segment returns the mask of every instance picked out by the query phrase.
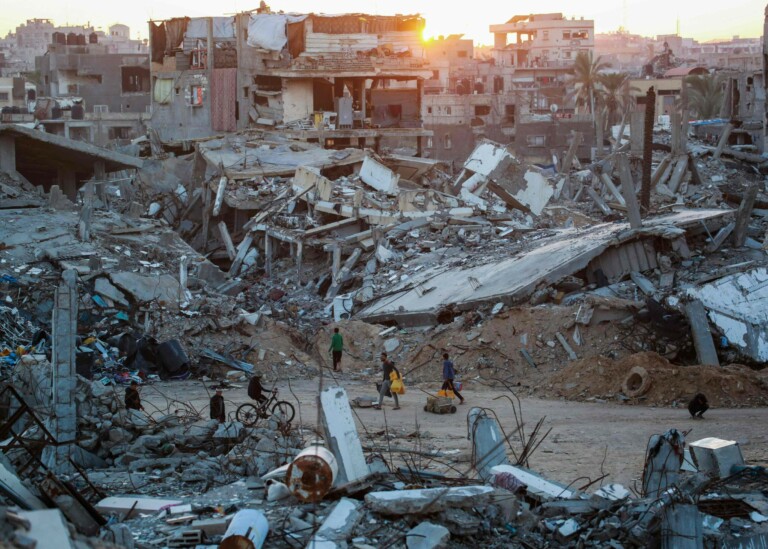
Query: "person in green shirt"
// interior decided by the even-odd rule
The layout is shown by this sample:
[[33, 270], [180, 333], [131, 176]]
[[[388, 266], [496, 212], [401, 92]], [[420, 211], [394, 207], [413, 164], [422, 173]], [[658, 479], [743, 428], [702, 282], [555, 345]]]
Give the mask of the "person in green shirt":
[[334, 328], [334, 333], [331, 340], [331, 344], [329, 349], [332, 353], [333, 367], [333, 371], [341, 371], [341, 367], [340, 365], [342, 356], [343, 346], [343, 340], [342, 336], [339, 332], [339, 327]]

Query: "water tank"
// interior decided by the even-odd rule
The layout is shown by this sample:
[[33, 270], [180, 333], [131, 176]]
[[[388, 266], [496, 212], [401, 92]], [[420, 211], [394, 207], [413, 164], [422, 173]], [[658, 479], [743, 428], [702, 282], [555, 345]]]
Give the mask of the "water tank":
[[58, 105], [51, 108], [51, 119], [60, 119], [62, 116], [62, 109]]
[[54, 44], [61, 45], [65, 45], [66, 43], [66, 37], [65, 33], [59, 32], [54, 32], [52, 35], [52, 43]]
[[77, 103], [72, 105], [71, 110], [71, 119], [76, 120], [84, 120], [84, 108], [82, 104]]
[[34, 101], [36, 98], [36, 90], [34, 89], [28, 89], [27, 92], [27, 100], [30, 101]]
[[66, 39], [66, 43], [68, 46], [77, 45], [77, 36], [75, 33], [71, 32], [72, 33], [68, 33]]
[[92, 33], [90, 33], [88, 38], [89, 44], [97, 44], [98, 42], [98, 34], [94, 32]]
[[86, 35], [82, 34], [78, 34], [77, 37], [77, 45], [81, 45], [82, 46], [86, 45], [87, 41]]

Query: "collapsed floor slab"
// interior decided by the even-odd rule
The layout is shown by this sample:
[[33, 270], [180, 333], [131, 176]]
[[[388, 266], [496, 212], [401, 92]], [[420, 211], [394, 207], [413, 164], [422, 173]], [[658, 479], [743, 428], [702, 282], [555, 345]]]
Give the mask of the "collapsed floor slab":
[[541, 284], [552, 284], [587, 267], [592, 261], [614, 247], [653, 235], [666, 228], [678, 230], [727, 215], [731, 210], [701, 210], [682, 210], [670, 215], [648, 220], [642, 230], [631, 230], [628, 223], [611, 223], [597, 225], [583, 230], [566, 230], [555, 236], [541, 240], [537, 249], [503, 260], [466, 268], [459, 271], [440, 265], [422, 272], [396, 287], [386, 296], [358, 313], [358, 318], [370, 322], [395, 322], [404, 326], [435, 324], [437, 311], [442, 307], [454, 305], [461, 310], [469, 310], [478, 306], [502, 302], [510, 305], [525, 299]]

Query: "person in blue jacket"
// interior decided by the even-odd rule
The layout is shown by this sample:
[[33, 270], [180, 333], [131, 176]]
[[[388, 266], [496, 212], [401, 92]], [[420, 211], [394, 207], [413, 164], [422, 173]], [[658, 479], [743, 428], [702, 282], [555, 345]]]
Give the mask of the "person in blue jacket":
[[464, 404], [465, 399], [463, 397], [455, 387], [454, 385], [455, 371], [453, 362], [449, 358], [449, 353], [443, 353], [443, 381], [442, 390], [451, 390], [460, 400], [460, 404]]

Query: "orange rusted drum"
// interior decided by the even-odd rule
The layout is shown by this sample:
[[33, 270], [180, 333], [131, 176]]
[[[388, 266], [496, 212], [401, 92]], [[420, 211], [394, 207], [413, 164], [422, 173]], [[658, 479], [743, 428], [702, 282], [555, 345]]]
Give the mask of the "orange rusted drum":
[[322, 500], [330, 491], [334, 484], [338, 471], [338, 464], [332, 453], [327, 449], [321, 446], [310, 446], [302, 451], [290, 465], [287, 472], [287, 485], [292, 494], [302, 502], [316, 502]]

